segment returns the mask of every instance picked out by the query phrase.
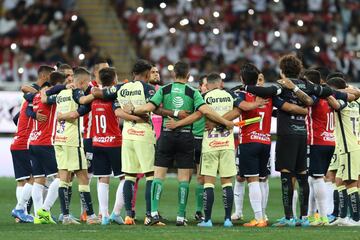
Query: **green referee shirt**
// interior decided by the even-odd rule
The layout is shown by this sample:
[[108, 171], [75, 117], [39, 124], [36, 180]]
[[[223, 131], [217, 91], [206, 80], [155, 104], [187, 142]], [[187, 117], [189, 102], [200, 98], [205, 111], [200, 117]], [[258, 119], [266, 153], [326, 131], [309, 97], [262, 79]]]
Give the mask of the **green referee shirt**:
[[[205, 103], [200, 93], [196, 90], [184, 83], [177, 82], [173, 82], [164, 86], [160, 88], [150, 100], [157, 108], [162, 104], [162, 108], [174, 111], [177, 110], [182, 110], [187, 111], [192, 113]], [[192, 125], [187, 125], [181, 129], [191, 129]], [[164, 118], [163, 124], [163, 128], [165, 128], [165, 125], [168, 120], [167, 118]]]

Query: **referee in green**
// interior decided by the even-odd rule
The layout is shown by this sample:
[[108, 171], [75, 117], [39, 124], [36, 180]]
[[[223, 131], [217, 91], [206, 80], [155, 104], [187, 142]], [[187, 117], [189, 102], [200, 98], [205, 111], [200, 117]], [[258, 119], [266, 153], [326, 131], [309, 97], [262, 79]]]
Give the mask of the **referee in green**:
[[[163, 187], [163, 182], [166, 176], [168, 168], [173, 167], [177, 168], [179, 185], [178, 188], [178, 210], [176, 226], [185, 226], [185, 213], [189, 189], [189, 182], [191, 174], [190, 170], [194, 168], [194, 137], [192, 131], [192, 124], [188, 125], [172, 130], [165, 127], [168, 119], [163, 119], [163, 123], [160, 137], [157, 142], [157, 147], [155, 157], [155, 168], [154, 179], [151, 190], [151, 207], [152, 225], [161, 222], [158, 212], [158, 206]], [[174, 67], [175, 81], [160, 88], [150, 100], [147, 104], [132, 109], [131, 114], [140, 115], [153, 111], [161, 105], [164, 109], [173, 110], [175, 114], [182, 110], [190, 112], [199, 111], [208, 118], [231, 129], [233, 128], [233, 122], [223, 118], [209, 107], [204, 101], [200, 93], [196, 90], [186, 84], [190, 75], [189, 72], [189, 64], [182, 62], [177, 62]]]

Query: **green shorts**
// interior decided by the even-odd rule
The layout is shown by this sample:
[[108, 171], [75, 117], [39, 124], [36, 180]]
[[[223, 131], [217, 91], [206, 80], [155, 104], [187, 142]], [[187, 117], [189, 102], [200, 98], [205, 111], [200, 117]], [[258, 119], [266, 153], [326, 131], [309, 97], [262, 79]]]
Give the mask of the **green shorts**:
[[62, 145], [56, 145], [54, 146], [57, 165], [59, 170], [63, 170], [74, 171], [86, 169], [88, 168], [86, 159], [83, 148], [82, 147], [78, 147]]
[[125, 139], [122, 143], [122, 151], [121, 155], [122, 163], [122, 172], [132, 174], [142, 173], [146, 173], [154, 171], [155, 148], [153, 143], [149, 143]]
[[201, 175], [210, 176], [216, 177], [218, 172], [220, 177], [232, 177], [236, 175], [237, 171], [236, 172], [235, 155], [235, 151], [233, 150], [217, 150], [219, 151], [214, 151], [202, 153], [200, 167], [200, 173]]
[[360, 170], [360, 150], [342, 154], [339, 157], [339, 167], [337, 172], [336, 177], [340, 178], [344, 181], [349, 180], [353, 180], [357, 181], [359, 176]]

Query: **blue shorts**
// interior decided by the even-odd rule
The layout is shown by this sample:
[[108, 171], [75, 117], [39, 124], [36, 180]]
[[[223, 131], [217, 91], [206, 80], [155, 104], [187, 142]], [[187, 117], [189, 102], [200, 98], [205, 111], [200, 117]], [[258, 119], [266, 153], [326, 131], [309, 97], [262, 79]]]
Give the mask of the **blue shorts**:
[[11, 150], [14, 171], [16, 180], [18, 181], [28, 179], [30, 178], [32, 174], [32, 170], [30, 158], [29, 150]]
[[93, 164], [94, 176], [97, 177], [106, 177], [111, 176], [112, 172], [114, 177], [120, 177], [124, 175], [122, 171], [121, 170], [121, 147], [93, 147], [94, 154], [93, 159]]
[[269, 167], [270, 150], [271, 146], [270, 144], [254, 143], [249, 143], [245, 144], [240, 144], [238, 148], [239, 170], [238, 175], [244, 177], [254, 177], [258, 176], [261, 178], [265, 178], [270, 174]]
[[335, 150], [335, 146], [314, 145], [310, 145], [310, 149], [309, 160], [310, 158], [309, 165], [309, 175], [315, 177], [323, 177], [326, 173], [328, 169], [333, 155]]
[[29, 147], [30, 155], [32, 163], [32, 169], [34, 178], [39, 177], [52, 176], [56, 175], [58, 171], [54, 148], [53, 146], [44, 146], [36, 145], [38, 146], [30, 145]]
[[93, 173], [93, 162], [92, 164], [93, 156], [93, 152], [92, 139], [90, 138], [85, 138], [87, 139], [83, 139], [84, 148], [86, 160], [87, 160], [88, 168], [88, 173]]

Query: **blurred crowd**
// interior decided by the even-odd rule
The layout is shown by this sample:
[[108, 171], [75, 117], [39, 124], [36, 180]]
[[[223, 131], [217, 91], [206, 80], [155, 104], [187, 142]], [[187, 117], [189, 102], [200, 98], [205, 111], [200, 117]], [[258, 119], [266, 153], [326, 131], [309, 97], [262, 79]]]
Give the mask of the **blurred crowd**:
[[99, 48], [96, 46], [88, 32], [87, 25], [81, 17], [76, 15], [74, 8], [75, 0], [0, 0], [0, 88], [7, 89], [19, 82], [30, 81], [37, 77], [37, 69], [40, 64], [54, 64], [58, 62], [64, 62], [74, 65], [79, 65], [92, 66], [99, 53]]
[[127, 29], [134, 40], [139, 57], [146, 58], [159, 65], [163, 79], [167, 80], [173, 63], [181, 59], [191, 62], [193, 79], [203, 74], [215, 71], [221, 72], [226, 81], [238, 80], [239, 66], [246, 61], [250, 61], [263, 71], [267, 81], [275, 81], [278, 77], [277, 61], [279, 56], [293, 51], [302, 58], [305, 67], [320, 66], [326, 66], [333, 70], [337, 69], [348, 75], [350, 81], [360, 81], [360, 1], [356, 0], [212, 0], [177, 0], [169, 1], [161, 0], [143, 1], [143, 5], [136, 8], [130, 7], [129, 1], [120, 0], [115, 1], [119, 16], [126, 24]]

